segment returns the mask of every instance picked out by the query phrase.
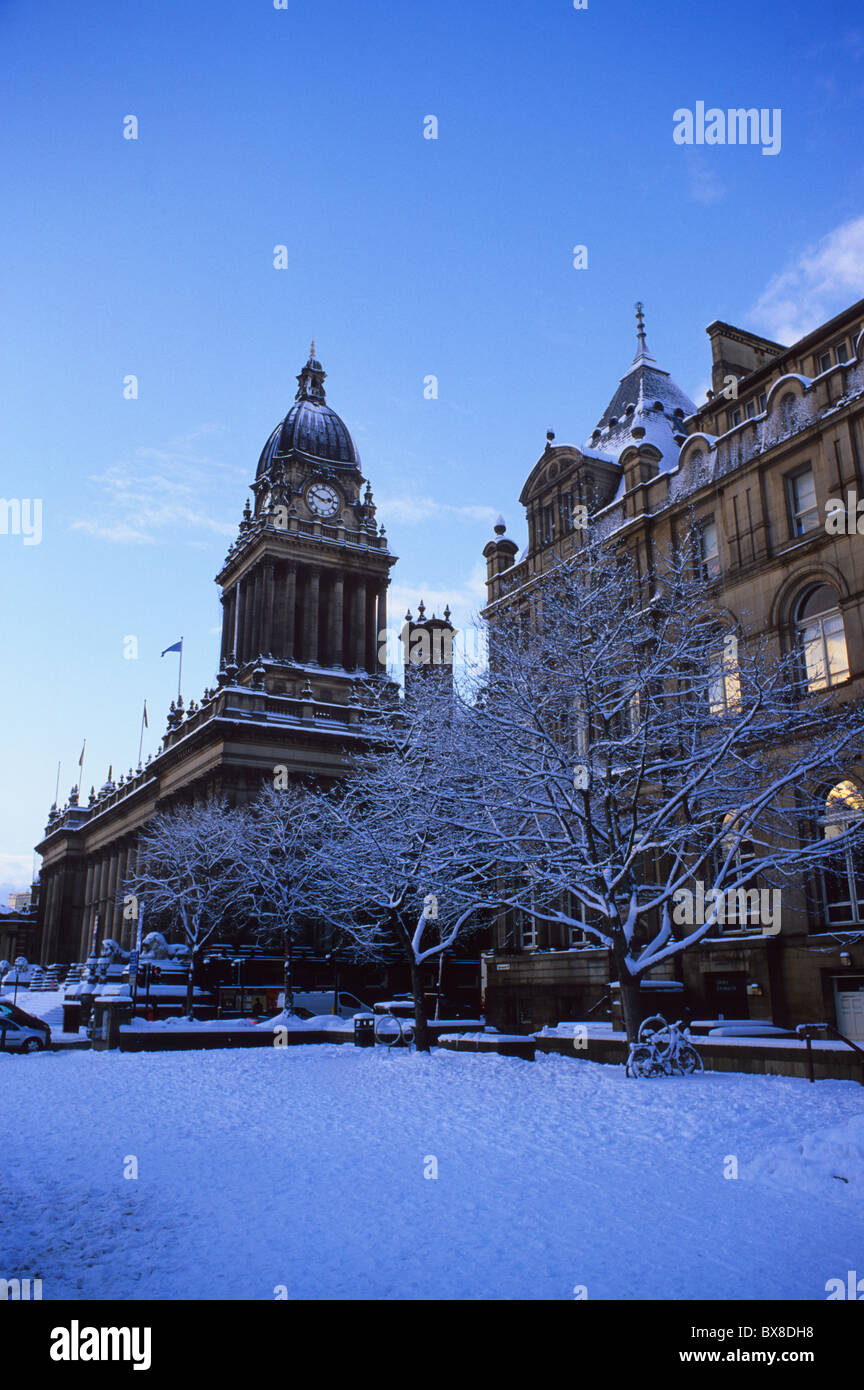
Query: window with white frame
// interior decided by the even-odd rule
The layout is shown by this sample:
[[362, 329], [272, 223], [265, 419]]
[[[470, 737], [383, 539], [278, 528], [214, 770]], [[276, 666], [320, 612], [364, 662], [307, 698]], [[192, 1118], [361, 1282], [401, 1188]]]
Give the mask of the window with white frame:
[[741, 706], [741, 685], [738, 655], [738, 645], [736, 636], [732, 632], [724, 638], [721, 648], [719, 647], [709, 669], [708, 692], [708, 702], [711, 713], [720, 718], [740, 712]]
[[820, 519], [812, 467], [809, 465], [788, 476], [787, 482], [788, 498], [792, 535], [800, 536], [818, 526]]
[[[846, 839], [827, 866], [820, 873], [823, 908], [827, 926], [854, 926], [864, 923], [864, 857], [860, 844]], [[824, 838], [829, 841], [844, 836], [864, 819], [864, 796], [860, 787], [848, 778], [831, 788], [825, 803], [825, 814], [821, 823]]]
[[705, 579], [714, 579], [720, 574], [720, 568], [718, 534], [716, 523], [711, 517], [700, 524], [699, 531], [699, 559], [701, 573]]
[[758, 882], [755, 873], [749, 872], [750, 865], [755, 863], [754, 849], [750, 840], [735, 833], [736, 812], [728, 812], [724, 818], [723, 828], [728, 827], [729, 833], [723, 836], [715, 853], [715, 874], [723, 867], [725, 881], [731, 879], [736, 886], [727, 890], [724, 895], [722, 918], [713, 929], [718, 933], [736, 933], [744, 931], [761, 932], [760, 902], [752, 893]]
[[850, 675], [844, 624], [835, 591], [829, 585], [819, 585], [804, 595], [797, 606], [795, 620], [795, 634], [802, 660], [804, 681], [808, 690], [814, 692], [830, 688], [846, 680]]

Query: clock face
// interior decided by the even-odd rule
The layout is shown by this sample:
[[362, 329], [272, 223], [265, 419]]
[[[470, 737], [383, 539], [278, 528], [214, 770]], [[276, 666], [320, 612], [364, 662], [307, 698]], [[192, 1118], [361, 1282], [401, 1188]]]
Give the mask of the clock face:
[[340, 509], [340, 497], [334, 488], [327, 484], [312, 484], [305, 493], [305, 501], [310, 511], [315, 515], [321, 517], [332, 517]]

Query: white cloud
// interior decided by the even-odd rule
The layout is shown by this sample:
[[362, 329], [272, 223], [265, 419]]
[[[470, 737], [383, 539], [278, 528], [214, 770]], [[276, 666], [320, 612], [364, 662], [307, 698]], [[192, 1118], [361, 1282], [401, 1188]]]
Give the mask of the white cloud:
[[246, 485], [245, 473], [233, 466], [222, 465], [195, 449], [196, 441], [203, 435], [219, 432], [219, 427], [206, 425], [174, 440], [167, 450], [140, 448], [132, 457], [109, 467], [101, 474], [89, 478], [95, 490], [91, 515], [76, 518], [70, 522], [70, 528], [118, 544], [151, 544], [167, 531], [183, 530], [191, 542], [194, 532], [232, 536], [237, 524], [215, 514], [212, 502], [226, 488]]
[[864, 294], [864, 215], [842, 224], [799, 254], [787, 267], [772, 278], [751, 312], [750, 317], [773, 339], [790, 345]]
[[0, 897], [0, 905], [5, 905], [9, 891], [22, 891], [29, 887], [31, 882], [33, 866], [33, 853], [23, 853], [0, 852], [0, 889], [5, 890], [5, 896]]
[[717, 203], [725, 197], [726, 189], [705, 157], [693, 151], [687, 151], [688, 190], [687, 195], [690, 200], [709, 206]]
[[495, 508], [481, 505], [469, 505], [461, 506], [439, 502], [430, 497], [380, 497], [376, 499], [381, 518], [387, 523], [420, 524], [436, 520], [464, 520], [494, 524], [498, 514]]

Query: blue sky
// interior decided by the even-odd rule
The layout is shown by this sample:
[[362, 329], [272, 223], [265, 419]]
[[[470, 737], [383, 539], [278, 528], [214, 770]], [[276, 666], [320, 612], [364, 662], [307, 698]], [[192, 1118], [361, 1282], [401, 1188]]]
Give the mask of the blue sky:
[[[519, 543], [525, 538], [517, 496], [552, 427], [559, 442], [585, 440], [634, 354], [633, 301], [644, 300], [650, 347], [694, 399], [704, 395], [711, 363], [704, 327], [718, 317], [788, 341], [864, 294], [863, 16], [853, 0], [834, 0], [827, 14], [798, 0], [704, 4], [594, 0], [581, 12], [568, 0], [292, 1], [281, 11], [269, 0], [90, 0], [0, 4], [2, 174], [0, 494], [43, 501], [42, 543], [1, 534], [3, 797], [0, 801], [0, 894], [26, 884], [62, 759], [61, 799], [67, 796], [86, 735], [85, 789], [135, 762], [143, 698], [152, 714], [144, 752], [156, 752], [176, 680], [176, 659], [158, 653], [184, 635], [184, 695], [197, 697], [216, 674], [219, 608], [214, 578], [233, 534], [263, 442], [290, 405], [312, 336], [328, 374], [328, 398], [352, 430], [396, 554], [392, 609], [450, 601], [461, 626], [483, 601], [481, 550], [499, 510]], [[782, 151], [772, 158], [751, 147], [678, 147], [672, 140], [674, 110], [705, 105], [782, 109]], [[573, 245], [588, 246], [588, 269], [573, 269]], [[138, 117], [139, 140], [123, 139], [123, 117]], [[273, 246], [288, 247], [288, 270], [273, 269]], [[123, 400], [126, 375], [139, 377], [139, 399]], [[426, 375], [439, 377], [439, 399], [423, 399]], [[439, 140], [423, 139], [425, 116], [438, 117]], [[138, 660], [124, 660], [124, 637], [138, 637]]]

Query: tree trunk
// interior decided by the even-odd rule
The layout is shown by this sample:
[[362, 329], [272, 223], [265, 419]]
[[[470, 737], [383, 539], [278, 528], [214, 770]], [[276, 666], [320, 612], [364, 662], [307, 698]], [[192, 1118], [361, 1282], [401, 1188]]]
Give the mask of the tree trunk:
[[614, 958], [618, 973], [620, 996], [626, 1034], [629, 1044], [637, 1042], [639, 1025], [641, 1021], [640, 992], [638, 980], [631, 975], [626, 963], [626, 951], [619, 945], [615, 945]]
[[417, 1051], [429, 1052], [431, 1047], [429, 1031], [425, 1014], [422, 978], [421, 970], [414, 958], [413, 950], [409, 950], [409, 956], [411, 988], [414, 999], [415, 1019], [415, 1046]]
[[194, 1019], [194, 976], [195, 968], [196, 954], [194, 950], [190, 956], [189, 967], [187, 978], [187, 983], [185, 1007], [186, 1015]]

